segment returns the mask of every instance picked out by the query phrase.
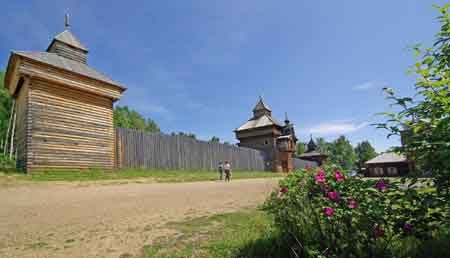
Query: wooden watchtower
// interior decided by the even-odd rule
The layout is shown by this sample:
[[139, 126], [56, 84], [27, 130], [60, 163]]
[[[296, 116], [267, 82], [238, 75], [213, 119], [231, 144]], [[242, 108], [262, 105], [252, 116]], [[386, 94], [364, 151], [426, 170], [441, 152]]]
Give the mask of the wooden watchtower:
[[45, 52], [31, 52], [13, 51], [10, 56], [5, 78], [5, 86], [15, 101], [15, 143], [17, 155], [17, 167], [26, 171], [55, 169], [114, 168], [114, 144], [113, 103], [119, 99], [125, 89], [122, 85], [112, 80], [95, 70], [87, 64], [88, 49], [69, 31], [68, 17], [66, 15], [66, 29], [54, 38]]
[[261, 150], [266, 154], [265, 169], [277, 172], [289, 172], [293, 171], [293, 156], [297, 139], [295, 136], [294, 127], [290, 122], [286, 114], [285, 125], [280, 124], [272, 115], [271, 109], [266, 105], [261, 97], [253, 110], [253, 117], [246, 122], [234, 131], [239, 142], [239, 146]]

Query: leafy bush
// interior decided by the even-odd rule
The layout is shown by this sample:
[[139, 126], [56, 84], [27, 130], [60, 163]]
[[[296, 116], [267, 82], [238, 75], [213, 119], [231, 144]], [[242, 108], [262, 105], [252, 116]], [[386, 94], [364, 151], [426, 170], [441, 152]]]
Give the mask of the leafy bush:
[[15, 169], [16, 164], [14, 159], [10, 159], [7, 155], [0, 154], [0, 169], [3, 170], [8, 170]]
[[[413, 188], [411, 184], [400, 184], [387, 180], [370, 180], [348, 177], [335, 166], [328, 166], [314, 169], [303, 169], [293, 173], [280, 182], [280, 187], [279, 191], [274, 192], [265, 204], [265, 209], [274, 215], [276, 225], [283, 233], [294, 257], [360, 257], [417, 257], [422, 242], [437, 238], [443, 232], [448, 234], [448, 225], [450, 205], [439, 197], [433, 189]], [[448, 253], [435, 257], [450, 257], [449, 250], [441, 250]]]

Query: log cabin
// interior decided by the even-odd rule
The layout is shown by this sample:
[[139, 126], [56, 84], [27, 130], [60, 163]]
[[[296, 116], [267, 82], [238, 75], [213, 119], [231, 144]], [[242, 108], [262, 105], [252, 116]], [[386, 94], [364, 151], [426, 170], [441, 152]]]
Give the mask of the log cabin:
[[10, 56], [5, 77], [5, 88], [14, 99], [15, 121], [15, 131], [14, 138], [16, 149], [16, 162], [17, 168], [30, 172], [40, 170], [66, 170], [96, 168], [113, 169], [115, 162], [115, 135], [113, 121], [113, 103], [120, 99], [126, 88], [122, 85], [97, 71], [87, 64], [88, 49], [75, 37], [71, 31], [66, 16], [66, 29], [53, 39], [45, 52], [33, 52], [13, 51]]
[[372, 159], [365, 162], [366, 169], [365, 172], [365, 176], [370, 177], [387, 177], [406, 176], [411, 172], [411, 168], [413, 164], [410, 160], [408, 160], [405, 156], [390, 152], [386, 152], [388, 153], [383, 153]]

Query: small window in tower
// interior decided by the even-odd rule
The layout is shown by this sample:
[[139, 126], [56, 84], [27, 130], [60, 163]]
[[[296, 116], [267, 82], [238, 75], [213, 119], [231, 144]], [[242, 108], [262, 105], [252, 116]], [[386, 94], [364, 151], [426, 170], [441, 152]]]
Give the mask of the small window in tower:
[[267, 145], [269, 144], [268, 140], [265, 140], [264, 144]]

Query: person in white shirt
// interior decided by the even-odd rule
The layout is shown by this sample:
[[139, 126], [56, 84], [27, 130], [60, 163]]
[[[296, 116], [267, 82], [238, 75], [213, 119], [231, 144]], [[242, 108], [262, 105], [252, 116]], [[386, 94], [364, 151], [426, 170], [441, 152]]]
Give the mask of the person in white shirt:
[[223, 169], [225, 173], [225, 181], [228, 182], [230, 181], [231, 177], [231, 166], [229, 162], [227, 161], [225, 161], [225, 163], [223, 167]]

